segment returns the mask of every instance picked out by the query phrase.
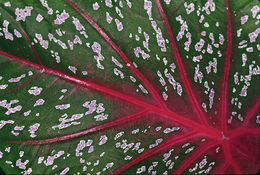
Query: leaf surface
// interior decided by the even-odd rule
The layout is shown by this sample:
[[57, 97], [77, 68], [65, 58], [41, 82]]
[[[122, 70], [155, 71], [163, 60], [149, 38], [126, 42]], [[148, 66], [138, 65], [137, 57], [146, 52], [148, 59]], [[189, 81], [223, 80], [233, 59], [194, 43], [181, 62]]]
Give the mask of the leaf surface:
[[257, 173], [260, 169], [259, 150], [260, 96], [259, 29], [260, 3], [256, 0], [210, 0], [206, 1], [148, 0], [90, 0], [24, 1], [0, 1], [0, 164], [0, 172], [7, 174], [179, 174], [192, 174], [211, 173], [228, 174]]

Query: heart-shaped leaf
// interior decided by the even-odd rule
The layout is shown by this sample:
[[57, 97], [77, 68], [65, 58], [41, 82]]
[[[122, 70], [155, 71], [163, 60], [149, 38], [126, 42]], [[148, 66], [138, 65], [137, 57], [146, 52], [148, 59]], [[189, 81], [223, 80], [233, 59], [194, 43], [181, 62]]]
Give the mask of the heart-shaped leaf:
[[260, 3], [256, 0], [103, 0], [15, 0], [9, 1], [5, 0], [0, 2], [0, 167], [2, 174], [160, 174], [206, 174], [257, 173], [260, 169], [259, 146], [260, 101], [259, 56], [260, 45], [259, 38]]

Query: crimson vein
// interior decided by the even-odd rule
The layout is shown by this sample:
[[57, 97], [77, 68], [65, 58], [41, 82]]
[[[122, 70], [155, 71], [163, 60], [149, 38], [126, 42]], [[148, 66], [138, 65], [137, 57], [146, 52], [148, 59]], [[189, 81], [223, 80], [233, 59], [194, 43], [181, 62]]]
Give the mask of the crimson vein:
[[227, 45], [225, 54], [224, 75], [222, 85], [222, 90], [221, 99], [222, 97], [221, 104], [221, 114], [220, 121], [221, 119], [221, 124], [224, 134], [227, 132], [227, 112], [228, 94], [228, 82], [230, 70], [230, 66], [232, 50], [232, 33], [231, 14], [228, 0], [225, 0], [226, 5], [227, 23]]
[[207, 123], [206, 117], [200, 106], [192, 89], [192, 87], [190, 83], [190, 80], [188, 79], [186, 71], [183, 64], [181, 55], [176, 42], [170, 25], [167, 17], [161, 4], [160, 0], [156, 0], [157, 5], [163, 19], [164, 20], [164, 24], [169, 36], [169, 38], [173, 52], [173, 55], [176, 60], [178, 67], [180, 71], [180, 76], [186, 91], [187, 91], [190, 101], [191, 99], [191, 104], [197, 115], [200, 121], [203, 125], [208, 126], [208, 121]]
[[58, 76], [59, 77], [68, 81], [73, 82], [79, 85], [93, 89], [97, 91], [102, 92], [129, 102], [133, 104], [137, 105], [143, 108], [158, 114], [163, 117], [167, 118], [173, 121], [177, 122], [202, 133], [208, 137], [214, 138], [217, 139], [221, 139], [221, 132], [216, 129], [211, 127], [207, 127], [190, 120], [173, 112], [147, 103], [125, 94], [109, 88], [100, 85], [95, 83], [78, 78], [62, 72], [48, 68], [44, 66], [34, 63], [22, 58], [20, 58], [0, 50], [0, 54], [6, 56], [24, 64], [28, 65], [37, 69], [41, 69], [45, 71], [45, 73]]
[[130, 68], [131, 72], [137, 76], [144, 84], [147, 89], [149, 90], [152, 95], [162, 108], [168, 110], [166, 105], [164, 101], [163, 101], [161, 97], [152, 85], [140, 71], [135, 67], [131, 61], [126, 55], [116, 44], [101, 27], [88, 15], [84, 12], [74, 3], [69, 0], [66, 0], [67, 3], [74, 9], [87, 21], [88, 21], [91, 26], [97, 30], [97, 31], [107, 42], [121, 57], [129, 68]]
[[75, 138], [83, 136], [88, 134], [91, 133], [103, 130], [109, 128], [114, 127], [112, 126], [117, 126], [121, 124], [127, 123], [127, 122], [135, 120], [143, 116], [148, 112], [147, 110], [143, 110], [143, 111], [130, 115], [120, 118], [116, 120], [99, 125], [93, 127], [76, 133], [69, 134], [64, 136], [47, 139], [41, 140], [36, 140], [18, 141], [9, 141], [9, 143], [19, 143], [33, 145], [38, 145], [54, 143], [62, 141], [70, 140]]

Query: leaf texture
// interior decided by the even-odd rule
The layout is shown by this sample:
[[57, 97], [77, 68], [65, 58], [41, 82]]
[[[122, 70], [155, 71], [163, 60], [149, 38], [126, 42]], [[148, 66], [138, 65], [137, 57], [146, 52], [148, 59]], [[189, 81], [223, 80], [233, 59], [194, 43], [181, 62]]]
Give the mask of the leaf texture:
[[137, 0], [52, 0], [17, 0], [7, 1], [0, 1], [0, 173], [9, 174], [172, 174], [248, 174], [260, 172], [259, 150], [260, 96], [259, 91], [260, 87], [259, 38], [260, 3], [256, 0]]

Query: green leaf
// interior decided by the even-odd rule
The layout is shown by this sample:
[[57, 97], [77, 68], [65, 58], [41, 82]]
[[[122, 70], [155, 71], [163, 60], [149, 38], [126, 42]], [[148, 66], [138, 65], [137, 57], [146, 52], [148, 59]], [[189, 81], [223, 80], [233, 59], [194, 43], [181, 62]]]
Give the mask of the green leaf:
[[165, 174], [242, 174], [259, 173], [260, 99], [259, 91], [260, 87], [259, 38], [260, 3], [256, 0], [142, 0], [62, 0], [50, 1], [16, 0], [8, 1], [0, 1], [0, 174]]

